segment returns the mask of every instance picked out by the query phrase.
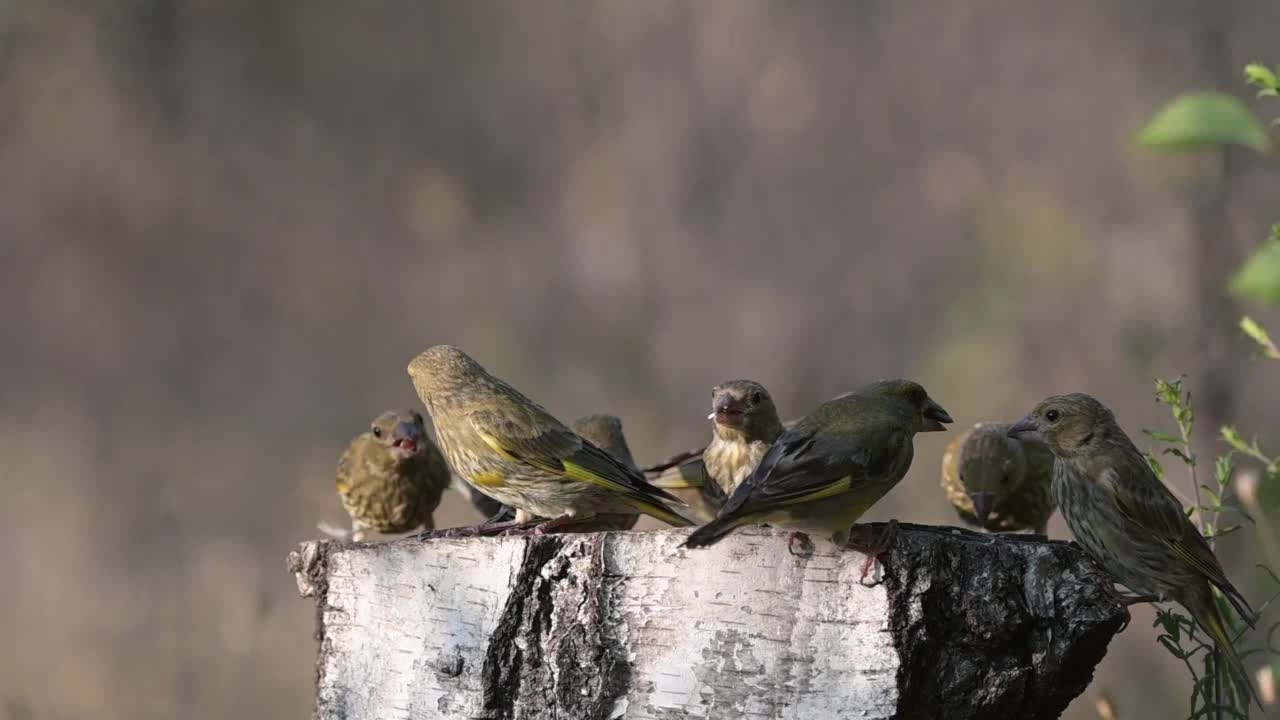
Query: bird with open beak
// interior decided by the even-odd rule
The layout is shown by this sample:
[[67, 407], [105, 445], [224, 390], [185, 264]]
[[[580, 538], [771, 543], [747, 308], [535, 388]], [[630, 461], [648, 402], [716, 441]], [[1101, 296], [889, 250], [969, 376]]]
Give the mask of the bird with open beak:
[[1140, 596], [1126, 601], [1172, 600], [1183, 606], [1219, 647], [1242, 695], [1257, 698], [1212, 591], [1215, 587], [1250, 627], [1257, 618], [1241, 593], [1231, 584], [1208, 543], [1188, 517], [1180, 503], [1118, 424], [1113, 412], [1093, 397], [1080, 393], [1050, 397], [1040, 402], [1027, 416], [1007, 429], [1009, 437], [1043, 439], [1055, 457], [1052, 490], [1056, 503], [1077, 541], [1097, 563]]
[[369, 530], [385, 533], [404, 533], [420, 528], [431, 530], [434, 526], [432, 515], [451, 479], [450, 471], [441, 453], [427, 436], [423, 418], [417, 411], [386, 411], [373, 420], [368, 430], [355, 438], [340, 458], [336, 473], [336, 489], [352, 523], [351, 531], [337, 530], [323, 523], [319, 529], [333, 536], [361, 541]]
[[[825, 535], [839, 546], [848, 547], [852, 525], [904, 477], [913, 459], [913, 438], [918, 432], [944, 431], [953, 418], [915, 381], [886, 379], [824, 403], [777, 438], [751, 476], [741, 484], [713, 521], [695, 530], [686, 541], [687, 548], [711, 546], [743, 524], [761, 523]], [[892, 531], [877, 543], [863, 545], [868, 557], [863, 574], [892, 541]]]
[[1044, 535], [1054, 508], [1051, 490], [1054, 456], [1045, 444], [1032, 438], [1009, 438], [1007, 432], [1010, 425], [998, 423], [978, 423], [955, 438], [945, 450], [942, 461], [941, 483], [949, 502], [965, 523], [994, 532], [1012, 532], [1028, 530]]
[[771, 444], [784, 429], [771, 396], [760, 383], [749, 380], [731, 380], [715, 386], [712, 391], [712, 411], [706, 418], [714, 423], [711, 443], [704, 448], [678, 455], [663, 463], [646, 468], [655, 486], [667, 489], [697, 488], [700, 494], [691, 509], [705, 520], [710, 520], [736, 489], [755, 469]]

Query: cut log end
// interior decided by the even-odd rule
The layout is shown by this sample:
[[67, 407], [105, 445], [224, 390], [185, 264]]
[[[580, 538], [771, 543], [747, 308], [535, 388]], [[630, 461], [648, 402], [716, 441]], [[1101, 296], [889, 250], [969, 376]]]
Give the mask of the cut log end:
[[787, 532], [761, 528], [744, 530], [705, 550], [683, 549], [684, 530], [354, 544], [328, 541], [306, 542], [289, 555], [300, 593], [317, 601], [319, 650], [316, 716], [323, 719], [446, 718], [539, 719], [684, 718], [1054, 718], [1086, 687], [1112, 636], [1128, 622], [1128, 612], [1110, 594], [1108, 577], [1071, 544], [904, 524], [873, 578], [860, 582], [864, 556], [818, 540], [810, 554], [789, 553]]

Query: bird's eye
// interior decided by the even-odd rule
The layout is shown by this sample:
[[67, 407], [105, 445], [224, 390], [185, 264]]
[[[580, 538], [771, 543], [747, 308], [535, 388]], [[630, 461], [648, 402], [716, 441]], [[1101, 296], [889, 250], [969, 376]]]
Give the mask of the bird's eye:
[[751, 398], [751, 402], [754, 404], [759, 404], [762, 400], [762, 396], [760, 392], [757, 391], [752, 393]]
[[371, 428], [373, 435], [377, 438], [381, 438], [383, 434], [383, 430], [379, 427], [375, 426]]
[[1051, 409], [1046, 412], [1045, 417], [1050, 422], [1056, 422], [1059, 418], [1060, 414], [1058, 410], [1054, 409]]

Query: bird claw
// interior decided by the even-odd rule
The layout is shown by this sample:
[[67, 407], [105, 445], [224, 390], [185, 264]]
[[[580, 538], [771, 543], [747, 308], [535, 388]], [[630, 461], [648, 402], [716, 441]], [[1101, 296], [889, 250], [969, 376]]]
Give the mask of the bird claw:
[[896, 520], [890, 520], [879, 538], [875, 538], [873, 529], [869, 526], [863, 526], [858, 530], [865, 531], [870, 537], [865, 541], [856, 541], [851, 538], [846, 544], [847, 548], [858, 550], [866, 555], [859, 581], [865, 583], [868, 574], [873, 566], [878, 563], [880, 556], [888, 552], [895, 540], [898, 529], [898, 524]]
[[[788, 539], [788, 551], [792, 556], [809, 558], [814, 554], [815, 548], [810, 538], [806, 533], [797, 531], [789, 532]], [[797, 553], [797, 546], [800, 548]]]

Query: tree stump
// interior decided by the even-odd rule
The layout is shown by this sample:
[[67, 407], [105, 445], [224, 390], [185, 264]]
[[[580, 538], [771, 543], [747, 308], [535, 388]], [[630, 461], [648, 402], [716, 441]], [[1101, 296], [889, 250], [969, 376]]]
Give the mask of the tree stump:
[[1128, 611], [1114, 599], [1106, 576], [1072, 544], [1022, 536], [988, 536], [950, 528], [902, 525], [893, 546], [863, 581], [863, 554], [816, 539], [812, 553], [792, 555], [785, 531], [745, 528], [708, 550], [683, 550], [684, 530], [494, 538], [407, 540], [378, 544], [308, 541], [289, 556], [301, 592], [318, 605], [317, 717], [326, 720], [388, 720], [399, 718], [546, 720], [786, 718], [800, 720], [900, 718], [1055, 718], [1086, 687], [1112, 636], [1128, 622]]

